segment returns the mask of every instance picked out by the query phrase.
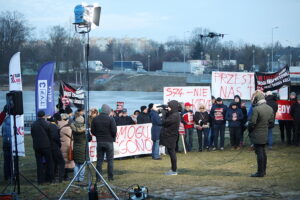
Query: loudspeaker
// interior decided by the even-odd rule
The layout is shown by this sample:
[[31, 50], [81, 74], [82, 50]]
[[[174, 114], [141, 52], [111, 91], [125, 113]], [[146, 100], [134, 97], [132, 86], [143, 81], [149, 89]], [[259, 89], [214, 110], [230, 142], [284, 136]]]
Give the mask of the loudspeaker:
[[9, 116], [10, 115], [22, 115], [23, 113], [23, 102], [22, 91], [10, 91], [10, 92], [6, 94], [6, 99], [8, 111]]

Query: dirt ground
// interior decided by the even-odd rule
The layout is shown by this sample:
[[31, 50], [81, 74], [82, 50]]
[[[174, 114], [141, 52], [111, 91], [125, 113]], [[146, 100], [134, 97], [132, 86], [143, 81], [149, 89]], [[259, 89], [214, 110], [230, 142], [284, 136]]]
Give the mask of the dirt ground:
[[[232, 199], [262, 199], [266, 200], [273, 199], [300, 199], [300, 147], [288, 146], [279, 143], [279, 134], [275, 132], [275, 144], [272, 150], [267, 150], [268, 161], [267, 174], [265, 178], [252, 178], [248, 176], [256, 171], [256, 158], [254, 152], [249, 150], [249, 146], [246, 146], [240, 150], [232, 150], [227, 146], [224, 151], [202, 152], [197, 152], [197, 142], [195, 133], [194, 148], [196, 150], [187, 154], [181, 153], [177, 153], [178, 165], [178, 176], [167, 176], [163, 174], [170, 169], [170, 158], [166, 155], [162, 156], [163, 160], [152, 160], [150, 156], [143, 156], [132, 158], [126, 158], [115, 160], [114, 165], [114, 181], [107, 182], [120, 199], [128, 199], [128, 190], [132, 184], [137, 184], [148, 187], [150, 199], [219, 199], [223, 200]], [[25, 141], [26, 157], [20, 158], [20, 172], [27, 178], [36, 184], [36, 167], [31, 137], [30, 135], [25, 137]], [[51, 199], [58, 199], [71, 181], [66, 181], [60, 184], [56, 184], [37, 186]], [[32, 186], [21, 177], [21, 190], [20, 199], [47, 199]], [[86, 186], [75, 184], [70, 187], [63, 199], [88, 199], [88, 190]], [[99, 195], [100, 199], [113, 199], [104, 184], [98, 183]], [[0, 153], [0, 191], [2, 192], [7, 183], [3, 181], [3, 155]], [[87, 169], [85, 183], [88, 183], [88, 176], [95, 182], [95, 173], [90, 164], [91, 174]], [[107, 181], [106, 164], [105, 162], [103, 173], [103, 178]], [[9, 186], [5, 192], [12, 192], [13, 188]], [[250, 142], [246, 138], [246, 143]]]

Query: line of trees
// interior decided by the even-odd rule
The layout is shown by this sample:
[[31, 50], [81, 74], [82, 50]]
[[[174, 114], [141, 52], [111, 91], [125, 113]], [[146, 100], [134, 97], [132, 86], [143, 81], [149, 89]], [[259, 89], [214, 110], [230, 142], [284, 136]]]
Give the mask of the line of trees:
[[[187, 40], [171, 39], [164, 43], [159, 43], [150, 39], [143, 47], [137, 48], [135, 43], [130, 42], [120, 39], [111, 39], [103, 49], [96, 45], [91, 45], [90, 48], [89, 60], [101, 60], [106, 68], [111, 68], [114, 60], [137, 60], [142, 62], [147, 67], [150, 60], [150, 71], [161, 70], [163, 61], [176, 61], [180, 62], [191, 59], [195, 59], [228, 60], [237, 60], [237, 64], [244, 64], [246, 70], [251, 70], [253, 63], [253, 56], [255, 60], [255, 65], [261, 66], [261, 71], [267, 71], [268, 64], [271, 60], [271, 46], [262, 47], [244, 43], [224, 42], [219, 38], [200, 38], [199, 34], [207, 34], [210, 30], [196, 27]], [[58, 71], [63, 65], [70, 71], [79, 70], [84, 58], [85, 39], [71, 29], [60, 26], [56, 26], [50, 27], [44, 39], [38, 39], [34, 37], [34, 33], [35, 29], [29, 25], [22, 14], [18, 12], [7, 12], [0, 13], [0, 59], [1, 73], [7, 73], [10, 58], [16, 51], [21, 51], [21, 62], [27, 65], [21, 65], [35, 70], [43, 63], [54, 60], [57, 64], [56, 70]], [[299, 61], [300, 47], [284, 47], [277, 41], [274, 46], [274, 59], [284, 58], [289, 65], [290, 61], [292, 65]]]

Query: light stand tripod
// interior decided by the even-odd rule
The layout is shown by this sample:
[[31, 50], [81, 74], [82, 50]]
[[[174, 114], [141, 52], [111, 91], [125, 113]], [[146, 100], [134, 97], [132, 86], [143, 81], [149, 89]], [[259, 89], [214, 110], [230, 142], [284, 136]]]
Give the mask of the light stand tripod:
[[[90, 166], [94, 169], [99, 178], [101, 179], [103, 183], [107, 188], [113, 197], [114, 199], [119, 200], [118, 196], [115, 193], [109, 185], [105, 180], [101, 174], [92, 163], [90, 160], [89, 155], [88, 135], [90, 134], [89, 131], [88, 113], [89, 107], [89, 66], [88, 62], [89, 52], [89, 33], [91, 29], [91, 24], [88, 24], [84, 26], [83, 27], [77, 24], [75, 24], [75, 28], [76, 32], [82, 34], [86, 34], [87, 36], [86, 53], [85, 51], [86, 57], [86, 74], [85, 79], [87, 79], [83, 82], [86, 82], [84, 105], [85, 113], [86, 138], [85, 157], [85, 161], [82, 165], [77, 173], [71, 181], [65, 190], [60, 197], [59, 200], [61, 200], [70, 187], [78, 176], [79, 176], [81, 171], [87, 166], [89, 170], [88, 169], [88, 173], [92, 173], [90, 171]], [[77, 27], [84, 28], [85, 28], [85, 31], [78, 31]], [[90, 187], [91, 185], [91, 181], [89, 178], [89, 182], [88, 186]]]

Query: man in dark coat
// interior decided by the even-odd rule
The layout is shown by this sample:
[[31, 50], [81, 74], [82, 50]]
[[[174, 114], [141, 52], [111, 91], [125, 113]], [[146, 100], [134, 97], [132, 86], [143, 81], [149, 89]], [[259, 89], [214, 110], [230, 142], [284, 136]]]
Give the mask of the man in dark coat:
[[294, 145], [299, 146], [300, 134], [300, 95], [298, 95], [297, 98], [297, 102], [292, 105], [291, 110], [290, 112], [294, 120], [293, 119], [294, 123], [295, 133], [295, 138]]
[[127, 110], [126, 108], [123, 108], [121, 112], [120, 111], [119, 116], [115, 117], [115, 121], [117, 126], [131, 125], [135, 124], [131, 117], [129, 115], [128, 117]]
[[138, 115], [137, 120], [137, 124], [140, 124], [151, 123], [150, 117], [148, 113], [148, 108], [145, 106], [141, 106], [141, 113]]
[[162, 121], [159, 115], [157, 106], [159, 105], [155, 104], [152, 107], [151, 112], [150, 110], [150, 115], [152, 123], [151, 132], [151, 138], [153, 142], [152, 151], [152, 159], [157, 160], [161, 160], [159, 153], [159, 141], [162, 123]]
[[163, 114], [162, 123], [163, 126], [160, 137], [160, 144], [165, 146], [166, 147], [170, 157], [171, 161], [171, 168], [172, 168], [168, 173], [167, 171], [166, 175], [177, 175], [177, 161], [175, 147], [176, 149], [176, 143], [179, 133], [179, 126], [181, 119], [180, 115], [178, 111], [179, 103], [175, 100], [171, 100], [173, 101], [168, 102], [168, 111], [167, 115]]
[[[117, 129], [116, 124], [114, 118], [110, 117], [109, 115], [111, 111], [111, 109], [108, 105], [104, 104], [102, 106], [100, 115], [99, 115], [93, 119], [91, 126], [91, 133], [96, 136], [97, 142], [97, 167], [98, 171], [102, 174], [102, 166], [104, 159], [104, 154], [106, 154], [106, 158], [108, 165], [107, 169], [108, 171], [108, 180], [113, 180], [113, 167], [114, 151], [113, 142], [115, 142], [116, 138]], [[99, 180], [99, 178], [97, 175], [97, 179]]]
[[[269, 105], [273, 110], [274, 121], [275, 119], [276, 113], [278, 109], [277, 98], [273, 95], [271, 91], [267, 91], [269, 92], [266, 92], [266, 97], [265, 97], [267, 105]], [[272, 124], [270, 124], [268, 128], [268, 148], [271, 149], [272, 149], [273, 141], [273, 135], [272, 131], [274, 127], [274, 123]]]
[[4, 120], [4, 122], [2, 126], [2, 143], [4, 162], [3, 172], [4, 176], [4, 180], [7, 180], [11, 178], [13, 174], [13, 166], [12, 148], [12, 144], [11, 123], [11, 117], [12, 116], [8, 115], [7, 116]]
[[[40, 111], [37, 113], [38, 119], [32, 124], [31, 129], [31, 134], [33, 141], [33, 146], [35, 153], [37, 168], [37, 174], [38, 184], [42, 184], [46, 182], [46, 178], [46, 177], [50, 178], [55, 176], [54, 175], [53, 158], [51, 148], [51, 138], [49, 125], [45, 120], [45, 113], [44, 111]], [[43, 163], [44, 162], [43, 157], [45, 160], [45, 167]], [[47, 181], [52, 182], [52, 181], [53, 180], [49, 179]]]
[[234, 102], [236, 102], [239, 109], [240, 108], [242, 111], [243, 114], [243, 118], [244, 119], [240, 120], [241, 126], [240, 143], [240, 147], [242, 147], [244, 142], [244, 132], [246, 129], [246, 125], [244, 124], [246, 124], [248, 120], [247, 109], [244, 102], [243, 103], [239, 95], [235, 95], [234, 98]]
[[254, 144], [255, 152], [257, 156], [257, 164], [258, 168], [256, 173], [251, 175], [251, 177], [263, 177], [266, 175], [267, 157], [265, 150], [265, 144], [267, 143], [268, 129], [269, 125], [273, 123], [274, 123], [274, 113], [272, 108], [266, 104], [266, 101], [264, 95], [261, 91], [256, 91], [253, 96], [253, 104], [256, 106], [253, 108], [253, 112], [249, 123], [249, 127], [251, 127], [251, 130], [249, 134], [252, 143]]
[[61, 121], [61, 117], [59, 113], [55, 113], [54, 116], [47, 120], [51, 122], [49, 125], [49, 129], [51, 138], [51, 150], [53, 158], [54, 172], [57, 170], [58, 174], [58, 181], [60, 184], [63, 180], [64, 176], [64, 169], [65, 163], [61, 150], [60, 151], [61, 146], [60, 135], [60, 131], [58, 127], [58, 121]]

